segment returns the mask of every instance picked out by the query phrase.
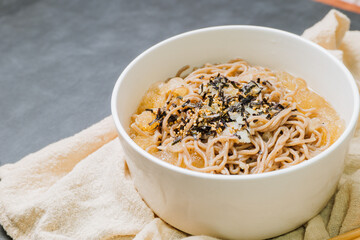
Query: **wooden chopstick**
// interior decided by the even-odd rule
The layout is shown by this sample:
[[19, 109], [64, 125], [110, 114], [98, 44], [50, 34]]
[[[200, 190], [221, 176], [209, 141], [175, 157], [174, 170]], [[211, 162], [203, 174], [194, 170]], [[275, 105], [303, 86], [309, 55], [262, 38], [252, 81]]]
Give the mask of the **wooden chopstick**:
[[319, 2], [335, 7], [340, 8], [344, 10], [351, 11], [360, 14], [360, 6], [359, 6], [354, 3], [350, 3], [340, 0], [315, 0], [313, 1]]
[[330, 239], [328, 240], [356, 240], [360, 239], [360, 228], [356, 228], [358, 229], [355, 229], [346, 233], [340, 235]]

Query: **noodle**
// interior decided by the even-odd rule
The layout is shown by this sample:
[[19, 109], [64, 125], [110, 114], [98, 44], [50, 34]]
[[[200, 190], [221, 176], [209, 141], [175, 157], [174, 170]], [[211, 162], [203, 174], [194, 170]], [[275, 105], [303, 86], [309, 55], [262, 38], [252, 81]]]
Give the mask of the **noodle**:
[[230, 175], [255, 174], [277, 170], [289, 167], [309, 159], [329, 147], [336, 136], [332, 136], [327, 124], [321, 123], [317, 108], [305, 108], [299, 105], [295, 99], [304, 89], [309, 90], [298, 84], [291, 89], [286, 87], [283, 80], [293, 76], [286, 73], [278, 73], [262, 67], [255, 67], [240, 59], [236, 59], [224, 64], [213, 65], [207, 64], [195, 70], [183, 78], [180, 77], [189, 66], [182, 67], [174, 78], [169, 79], [166, 83], [161, 83], [151, 90], [153, 95], [147, 93], [140, 106], [137, 114], [133, 115], [131, 127], [131, 137], [142, 147], [154, 155], [177, 166], [200, 172]]

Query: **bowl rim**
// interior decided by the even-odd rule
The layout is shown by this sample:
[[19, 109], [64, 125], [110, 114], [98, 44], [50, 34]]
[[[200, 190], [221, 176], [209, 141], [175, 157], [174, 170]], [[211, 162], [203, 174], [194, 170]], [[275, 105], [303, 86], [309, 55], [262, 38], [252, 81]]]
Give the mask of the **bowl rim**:
[[[210, 180], [222, 180], [229, 181], [242, 179], [243, 180], [249, 180], [262, 179], [279, 175], [285, 175], [304, 168], [317, 162], [330, 154], [339, 147], [352, 132], [356, 125], [359, 115], [359, 90], [352, 75], [343, 63], [321, 46], [297, 35], [286, 31], [267, 27], [251, 25], [222, 25], [224, 26], [207, 27], [185, 32], [166, 39], [154, 45], [143, 52], [130, 62], [120, 75], [116, 82], [112, 93], [111, 102], [111, 110], [113, 119], [120, 136], [138, 153], [148, 160], [166, 169], [178, 174], [186, 175], [192, 177], [209, 179]], [[336, 63], [336, 64], [343, 72], [346, 79], [351, 87], [354, 98], [354, 106], [352, 115], [348, 125], [338, 139], [329, 147], [314, 157], [291, 167], [275, 171], [257, 174], [241, 175], [226, 175], [203, 173], [179, 167], [166, 162], [154, 156], [147, 152], [135, 143], [130, 137], [121, 123], [119, 118], [119, 114], [117, 110], [117, 101], [119, 90], [119, 88], [127, 73], [141, 58], [154, 50], [174, 40], [203, 32], [220, 30], [224, 29], [245, 30], [250, 30], [272, 32], [305, 42], [310, 47], [316, 51], [320, 51]]]

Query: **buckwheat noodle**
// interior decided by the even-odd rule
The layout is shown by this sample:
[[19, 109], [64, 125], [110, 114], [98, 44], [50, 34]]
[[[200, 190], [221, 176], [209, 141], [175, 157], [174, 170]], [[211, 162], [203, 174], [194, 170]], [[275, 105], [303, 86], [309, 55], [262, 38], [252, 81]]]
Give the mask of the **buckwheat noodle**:
[[[143, 130], [138, 122], [134, 121], [130, 126], [136, 135], [148, 137], [153, 143], [144, 150], [153, 153], [164, 151], [175, 157], [174, 164], [191, 170], [200, 172], [229, 175], [250, 174], [255, 174], [282, 169], [298, 164], [309, 159], [327, 148], [330, 144], [330, 136], [326, 125], [316, 122], [316, 109], [303, 109], [294, 101], [294, 97], [298, 90], [291, 91], [283, 86], [280, 79], [288, 76], [265, 68], [251, 66], [246, 62], [237, 58], [227, 63], [218, 65], [208, 64], [195, 70], [183, 78], [180, 78], [187, 66], [179, 70], [176, 77], [169, 81], [178, 81], [182, 83], [177, 90], [187, 94], [177, 95], [172, 91], [168, 91], [165, 96], [166, 102], [162, 108], [147, 109], [153, 116], [152, 122], [147, 124], [153, 128], [149, 131]], [[134, 114], [133, 119], [137, 118], [141, 114]]]

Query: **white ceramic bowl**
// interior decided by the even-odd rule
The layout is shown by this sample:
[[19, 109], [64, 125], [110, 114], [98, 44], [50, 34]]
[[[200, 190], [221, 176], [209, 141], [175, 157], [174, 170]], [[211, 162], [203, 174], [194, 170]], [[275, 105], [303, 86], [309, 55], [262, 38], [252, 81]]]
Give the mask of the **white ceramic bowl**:
[[[359, 112], [359, 95], [353, 77], [343, 64], [322, 48], [294, 34], [274, 29], [252, 26], [223, 26], [202, 29], [182, 34], [163, 41], [147, 50], [130, 63], [120, 76], [115, 86], [112, 97], [112, 112], [127, 159], [128, 165], [136, 187], [142, 197], [155, 213], [168, 223], [185, 232], [196, 235], [201, 234], [230, 239], [261, 239], [283, 234], [303, 224], [321, 210], [334, 192], [343, 169], [345, 154], [354, 131]], [[165, 80], [173, 75], [184, 65], [200, 66], [206, 63], [221, 63], [237, 57], [243, 58], [253, 64], [284, 70], [306, 80], [309, 86], [330, 102], [346, 123], [346, 129], [339, 139], [325, 151], [313, 158], [298, 165], [283, 170], [247, 176], [229, 176], [200, 173], [176, 167], [158, 159], [137, 146], [128, 135], [130, 116], [135, 112], [142, 97], [152, 83]]]

